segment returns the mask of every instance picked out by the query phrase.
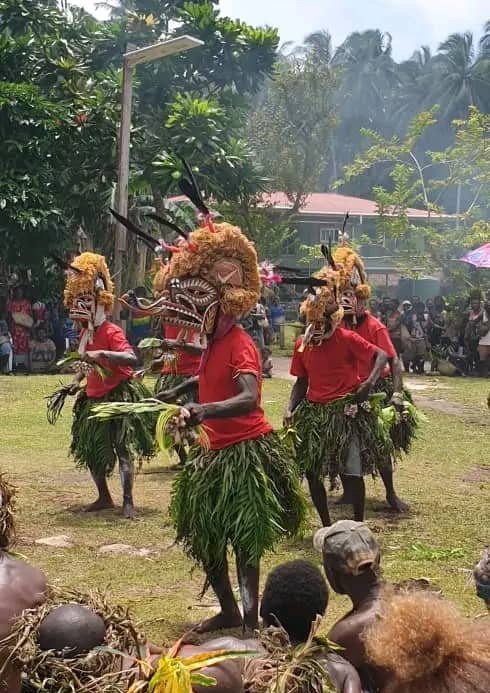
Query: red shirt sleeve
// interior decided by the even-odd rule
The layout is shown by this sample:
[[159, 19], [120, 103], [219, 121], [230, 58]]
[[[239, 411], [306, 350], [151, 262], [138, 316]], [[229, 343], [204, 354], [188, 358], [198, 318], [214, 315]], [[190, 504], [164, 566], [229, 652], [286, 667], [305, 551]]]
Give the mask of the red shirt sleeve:
[[349, 342], [349, 346], [351, 354], [356, 358], [360, 355], [364, 356], [364, 358], [374, 358], [375, 354], [377, 353], [378, 347], [364, 339], [364, 338], [352, 331], [348, 333], [350, 338]]
[[241, 338], [232, 350], [231, 357], [231, 363], [233, 370], [233, 378], [237, 378], [241, 374], [252, 374], [259, 378], [261, 373], [261, 365], [258, 351], [252, 339], [243, 331]]
[[302, 342], [300, 337], [295, 344], [293, 355], [290, 368], [290, 374], [296, 377], [301, 378], [305, 378], [308, 374], [305, 368], [303, 358], [303, 353], [298, 350]]
[[396, 351], [394, 347], [388, 331], [386, 327], [379, 327], [376, 332], [376, 345], [382, 350], [386, 353], [389, 359], [395, 358], [397, 355]]
[[115, 325], [111, 325], [110, 331], [108, 331], [109, 343], [107, 350], [109, 351], [122, 352], [134, 352], [132, 347], [127, 340], [125, 335], [123, 331], [119, 326]]

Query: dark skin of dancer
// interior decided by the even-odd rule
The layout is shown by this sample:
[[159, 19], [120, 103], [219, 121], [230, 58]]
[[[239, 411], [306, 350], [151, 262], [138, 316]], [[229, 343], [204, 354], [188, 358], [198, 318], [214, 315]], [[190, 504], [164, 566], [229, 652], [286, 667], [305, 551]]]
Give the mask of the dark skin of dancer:
[[[34, 608], [42, 604], [45, 600], [46, 582], [44, 574], [38, 569], [10, 556], [4, 551], [0, 551], [0, 641], [10, 635], [12, 624], [21, 614], [24, 610]], [[21, 672], [14, 666], [9, 664], [0, 676], [0, 690], [10, 693], [21, 693]], [[4, 649], [0, 654], [0, 670], [4, 666], [8, 653]]]
[[[225, 556], [219, 569], [206, 571], [207, 578], [218, 598], [222, 611], [217, 615], [202, 622], [196, 630], [200, 633], [242, 626], [245, 631], [254, 631], [258, 626], [259, 588], [259, 565], [249, 565], [242, 557], [236, 556], [236, 565], [244, 614], [243, 619], [234, 596], [228, 572], [228, 563]], [[188, 426], [195, 426], [210, 418], [216, 419], [240, 416], [247, 414], [256, 408], [259, 395], [257, 379], [253, 374], [240, 374], [236, 380], [237, 394], [227, 400], [203, 404], [191, 403], [184, 406], [190, 414]], [[172, 402], [182, 394], [197, 386], [198, 377], [193, 377], [169, 391], [159, 393], [155, 396], [163, 402]]]
[[[312, 500], [319, 515], [323, 526], [329, 526], [331, 522], [326, 491], [323, 479], [312, 473], [308, 473], [307, 479]], [[355, 521], [362, 521], [364, 517], [365, 495], [365, 485], [363, 477], [344, 477], [347, 492], [353, 506]], [[360, 402], [365, 401], [368, 397], [372, 388], [379, 378], [387, 361], [387, 357], [384, 351], [378, 349], [371, 374], [366, 381], [360, 384], [355, 393], [356, 400]], [[297, 378], [292, 390], [288, 405], [284, 415], [284, 426], [289, 427], [293, 424], [295, 411], [302, 400], [306, 397], [308, 388], [308, 377]]]
[[[390, 464], [379, 470], [380, 475], [386, 491], [386, 500], [391, 509], [399, 513], [406, 513], [409, 509], [408, 504], [398, 497], [394, 486], [393, 471], [392, 465]], [[387, 357], [393, 383], [394, 393], [400, 393], [403, 391], [402, 368], [401, 362], [397, 355], [393, 358]], [[340, 505], [350, 503], [349, 497], [345, 490], [345, 483], [346, 477], [341, 477], [344, 490], [344, 494], [336, 503]], [[353, 322], [352, 316], [346, 316], [343, 321], [349, 329], [356, 331], [356, 327]], [[403, 411], [403, 401], [393, 397], [392, 403], [399, 411]], [[357, 317], [358, 321], [362, 320], [365, 313], [364, 307]]]
[[[133, 496], [134, 474], [134, 465], [132, 460], [126, 459], [125, 454], [119, 455], [121, 480], [123, 491], [123, 516], [127, 519], [134, 519], [135, 513]], [[116, 365], [135, 367], [138, 361], [134, 351], [122, 352], [103, 350], [94, 350], [83, 354], [81, 360], [89, 364], [96, 364], [103, 358]], [[96, 501], [85, 508], [84, 512], [95, 512], [115, 507], [108, 485], [106, 476], [103, 472], [99, 474], [91, 474], [99, 493]], [[78, 373], [72, 381], [70, 394], [77, 394], [81, 382], [86, 376], [82, 373]]]

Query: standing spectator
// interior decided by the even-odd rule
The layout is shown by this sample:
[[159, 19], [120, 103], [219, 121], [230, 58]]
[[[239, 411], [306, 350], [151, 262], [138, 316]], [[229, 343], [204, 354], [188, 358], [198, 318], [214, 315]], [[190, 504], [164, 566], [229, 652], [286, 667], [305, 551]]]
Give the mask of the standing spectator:
[[7, 321], [6, 303], [3, 297], [0, 297], [0, 374], [4, 374], [9, 375], [11, 371], [12, 357], [12, 348], [11, 337]]
[[34, 336], [29, 345], [29, 359], [30, 371], [33, 373], [46, 373], [50, 371], [56, 362], [56, 345], [48, 336], [45, 323], [39, 323], [34, 329]]
[[468, 352], [469, 370], [474, 372], [478, 369], [479, 359], [478, 349], [480, 337], [480, 324], [483, 318], [483, 309], [481, 299], [481, 294], [478, 292], [471, 295], [470, 300], [470, 306], [467, 317], [467, 321], [464, 336], [464, 341]]
[[385, 323], [388, 329], [390, 337], [399, 356], [402, 352], [402, 346], [401, 331], [402, 317], [397, 299], [390, 300], [390, 306], [386, 314], [386, 321]]
[[242, 325], [245, 330], [253, 340], [261, 357], [262, 369], [264, 377], [271, 377], [272, 364], [271, 357], [271, 352], [265, 343], [265, 330], [268, 326], [268, 322], [264, 305], [260, 302], [256, 304], [253, 311], [246, 316], [242, 321]]
[[409, 301], [404, 301], [402, 305], [403, 310], [402, 319], [402, 340], [403, 348], [402, 359], [406, 372], [415, 372], [419, 374], [424, 374], [424, 365], [427, 354], [427, 343], [425, 329], [425, 305], [419, 300], [415, 308]]
[[272, 329], [275, 335], [279, 334], [281, 327], [285, 322], [285, 311], [277, 298], [278, 297], [273, 297], [271, 304], [270, 312]]
[[487, 298], [483, 308], [482, 319], [480, 323], [479, 330], [480, 339], [478, 344], [479, 362], [479, 374], [484, 377], [488, 376], [490, 360], [490, 298]]
[[383, 295], [382, 300], [380, 305], [381, 321], [386, 325], [387, 316], [390, 311], [391, 311], [391, 304], [392, 302], [389, 296], [384, 296]]
[[25, 295], [24, 287], [18, 286], [13, 289], [13, 298], [7, 303], [7, 308], [10, 330], [12, 337], [14, 357], [14, 364], [16, 369], [20, 366], [26, 367], [28, 363], [30, 334], [33, 325], [32, 310], [31, 304]]
[[381, 320], [381, 308], [379, 299], [376, 297], [372, 297], [369, 301], [369, 310], [372, 315], [378, 319]]

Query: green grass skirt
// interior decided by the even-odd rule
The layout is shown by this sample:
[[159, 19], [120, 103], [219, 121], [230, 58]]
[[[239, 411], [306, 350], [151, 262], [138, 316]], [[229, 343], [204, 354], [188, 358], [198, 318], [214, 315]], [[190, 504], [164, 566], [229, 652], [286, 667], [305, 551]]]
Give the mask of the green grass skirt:
[[265, 551], [270, 550], [282, 538], [295, 535], [301, 531], [306, 511], [306, 503], [294, 462], [275, 432], [256, 439], [238, 443], [217, 451], [203, 452], [199, 449], [192, 450], [188, 461], [174, 482], [170, 511], [177, 533], [177, 539], [183, 542], [187, 554], [209, 571], [220, 566], [225, 560], [229, 544], [239, 558], [252, 565], [257, 565]]
[[116, 461], [116, 448], [123, 446], [130, 457], [140, 460], [152, 457], [155, 453], [156, 447], [154, 434], [156, 421], [152, 415], [134, 415], [107, 421], [91, 418], [91, 409], [93, 405], [105, 402], [117, 401], [135, 402], [147, 397], [151, 397], [151, 393], [143, 383], [137, 380], [129, 380], [121, 383], [111, 391], [101, 398], [88, 398], [84, 389], [78, 395], [73, 408], [72, 439], [70, 452], [79, 468], [86, 468], [95, 473], [102, 471], [109, 475], [113, 472]]
[[328, 404], [317, 404], [304, 400], [299, 406], [294, 420], [299, 439], [297, 447], [297, 459], [300, 470], [304, 473], [312, 473], [321, 477], [328, 475], [333, 483], [338, 475], [343, 473], [348, 455], [349, 446], [353, 435], [358, 434], [361, 453], [362, 475], [376, 474], [379, 469], [391, 464], [391, 456], [393, 452], [392, 442], [380, 423], [374, 411], [364, 409], [359, 403], [356, 416], [347, 416], [343, 409], [347, 406], [355, 405], [353, 398], [348, 396], [336, 400]]
[[[158, 378], [155, 384], [154, 393], [156, 394], [159, 392], [169, 390], [180, 385], [189, 379], [192, 376], [173, 374], [161, 374]], [[197, 386], [189, 391], [179, 396], [177, 403], [184, 405], [190, 402], [197, 402], [197, 397], [198, 391]]]
[[[395, 453], [399, 455], [402, 452], [408, 453], [416, 436], [418, 425], [417, 421], [413, 416], [409, 415], [406, 419], [393, 424], [390, 429], [390, 434], [394, 447]], [[380, 378], [377, 382], [374, 388], [374, 392], [382, 392], [386, 394], [386, 400], [383, 406], [388, 406], [393, 395], [394, 391], [393, 382], [391, 377]], [[413, 404], [413, 399], [411, 393], [405, 388], [403, 388], [403, 396], [405, 400]]]

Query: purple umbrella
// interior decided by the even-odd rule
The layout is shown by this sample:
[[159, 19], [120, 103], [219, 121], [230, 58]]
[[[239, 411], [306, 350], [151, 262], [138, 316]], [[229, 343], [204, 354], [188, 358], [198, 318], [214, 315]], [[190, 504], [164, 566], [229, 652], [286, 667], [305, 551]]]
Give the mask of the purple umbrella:
[[490, 243], [487, 243], [482, 246], [476, 249], [469, 252], [461, 258], [460, 257], [460, 261], [465, 262], [474, 266], [478, 268], [490, 268]]

